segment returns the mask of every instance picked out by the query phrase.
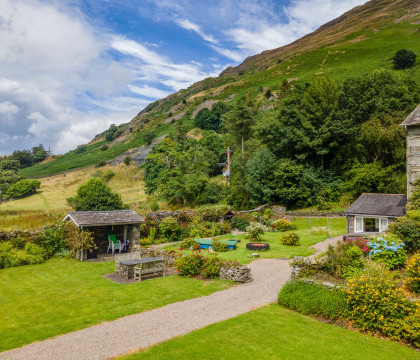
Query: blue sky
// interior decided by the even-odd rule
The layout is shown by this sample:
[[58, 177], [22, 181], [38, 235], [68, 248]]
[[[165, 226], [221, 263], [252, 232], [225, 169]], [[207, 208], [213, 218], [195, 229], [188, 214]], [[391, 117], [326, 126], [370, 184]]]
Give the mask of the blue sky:
[[8, 154], [17, 149], [27, 149], [41, 143], [56, 153], [62, 153], [90, 140], [96, 134], [115, 124], [127, 122], [148, 104], [209, 76], [216, 76], [228, 66], [240, 64], [247, 56], [288, 44], [352, 8], [365, 2], [364, 0], [210, 0], [141, 0], [0, 0], [0, 154]]

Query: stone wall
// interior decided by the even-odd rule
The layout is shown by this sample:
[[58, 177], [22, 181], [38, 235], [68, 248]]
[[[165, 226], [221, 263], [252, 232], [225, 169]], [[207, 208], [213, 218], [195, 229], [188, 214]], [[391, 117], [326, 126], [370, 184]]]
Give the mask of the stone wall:
[[[250, 268], [240, 265], [230, 264], [228, 265], [222, 265], [219, 274], [219, 279], [224, 279], [231, 280], [236, 282], [243, 283], [251, 282], [252, 280], [251, 272]], [[141, 247], [135, 245], [133, 248], [135, 252], [139, 252], [142, 258], [147, 257], [165, 257], [165, 265], [169, 268], [173, 269], [174, 267], [175, 260], [183, 254], [175, 251], [169, 251], [157, 248], [147, 247]]]
[[225, 279], [230, 280], [241, 283], [247, 283], [252, 281], [251, 270], [251, 269], [245, 266], [237, 265], [233, 265], [235, 266], [221, 266], [219, 273], [219, 278], [221, 279]]
[[8, 232], [6, 231], [0, 231], [0, 241], [8, 241], [17, 237], [20, 236], [33, 242], [36, 239], [43, 233], [42, 229], [34, 231], [26, 231], [16, 230]]

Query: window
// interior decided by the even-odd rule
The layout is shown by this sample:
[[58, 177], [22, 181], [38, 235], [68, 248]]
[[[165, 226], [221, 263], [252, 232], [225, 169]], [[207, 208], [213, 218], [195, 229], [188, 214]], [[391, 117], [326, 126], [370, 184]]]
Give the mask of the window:
[[388, 220], [387, 218], [383, 218], [365, 217], [367, 218], [359, 217], [355, 217], [355, 230], [354, 230], [356, 233], [361, 232], [369, 232], [376, 233], [386, 231], [388, 227]]
[[388, 227], [388, 219], [386, 218], [381, 218], [380, 221], [380, 227], [379, 225], [380, 232], [386, 231]]
[[363, 218], [359, 217], [356, 217], [355, 220], [355, 232], [363, 232]]

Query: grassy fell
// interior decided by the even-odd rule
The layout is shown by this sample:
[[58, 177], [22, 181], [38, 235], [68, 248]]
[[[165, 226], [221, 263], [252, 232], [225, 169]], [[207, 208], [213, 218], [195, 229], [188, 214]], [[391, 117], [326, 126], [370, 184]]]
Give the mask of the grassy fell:
[[[26, 198], [9, 201], [0, 205], [0, 230], [26, 229], [30, 230], [50, 224], [63, 217], [67, 211], [72, 210], [67, 205], [66, 197], [67, 198], [75, 195], [79, 186], [88, 180], [97, 169], [91, 167], [73, 171], [63, 174], [52, 175], [41, 179], [41, 189], [35, 194]], [[120, 194], [124, 203], [131, 204], [136, 204], [146, 198], [144, 191], [144, 184], [140, 170], [133, 166], [119, 165], [101, 167], [100, 170], [104, 172], [111, 169], [116, 175], [107, 183], [112, 189]]]

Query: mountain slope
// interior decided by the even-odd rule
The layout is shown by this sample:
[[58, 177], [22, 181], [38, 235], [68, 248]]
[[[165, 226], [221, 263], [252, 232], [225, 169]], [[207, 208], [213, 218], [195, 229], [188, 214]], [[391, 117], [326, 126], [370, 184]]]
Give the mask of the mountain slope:
[[[228, 68], [216, 78], [205, 79], [149, 105], [127, 124], [121, 125], [122, 135], [112, 142], [107, 144], [108, 148], [104, 150], [104, 133], [97, 135], [83, 153], [72, 151], [50, 162], [21, 170], [22, 175], [32, 177], [66, 171], [72, 169], [95, 164], [99, 161], [108, 161], [130, 149], [137, 148], [145, 144], [144, 133], [150, 133], [155, 138], [172, 132], [174, 128], [173, 124], [181, 118], [189, 129], [193, 127], [193, 116], [199, 106], [210, 106], [211, 101], [229, 101], [236, 96], [251, 90], [255, 92], [259, 89], [276, 91], [281, 81], [310, 81], [316, 76], [324, 74], [339, 82], [353, 75], [360, 75], [381, 68], [392, 69], [392, 58], [396, 51], [403, 48], [411, 49], [420, 55], [420, 5], [418, 0], [374, 0], [355, 8], [291, 44], [247, 58], [243, 63], [234, 68]], [[420, 60], [414, 67], [401, 71], [420, 83]], [[262, 98], [261, 110], [273, 108], [275, 100]]]

